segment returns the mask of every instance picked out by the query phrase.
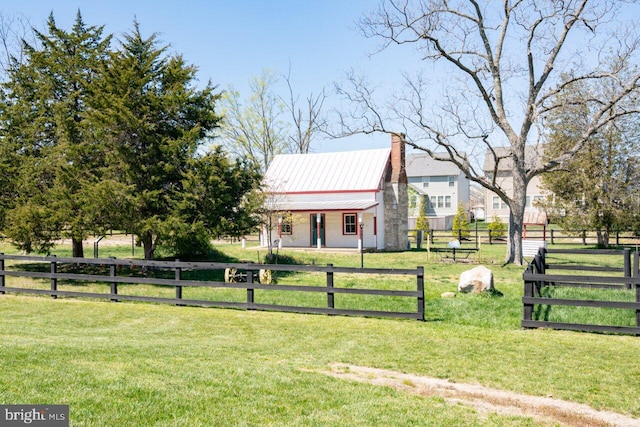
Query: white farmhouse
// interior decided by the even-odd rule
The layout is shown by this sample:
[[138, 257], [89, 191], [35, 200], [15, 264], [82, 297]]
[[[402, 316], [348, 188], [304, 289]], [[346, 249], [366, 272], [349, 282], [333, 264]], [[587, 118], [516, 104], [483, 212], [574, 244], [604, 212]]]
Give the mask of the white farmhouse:
[[407, 179], [405, 169], [405, 147], [403, 135], [392, 135], [392, 148], [328, 153], [277, 155], [264, 176], [269, 195], [264, 208], [279, 218], [272, 222], [270, 230], [263, 228], [261, 235], [262, 245], [274, 244], [276, 239], [281, 247], [344, 248], [363, 248], [381, 250], [405, 250], [408, 244], [407, 227], [408, 208], [407, 193]]

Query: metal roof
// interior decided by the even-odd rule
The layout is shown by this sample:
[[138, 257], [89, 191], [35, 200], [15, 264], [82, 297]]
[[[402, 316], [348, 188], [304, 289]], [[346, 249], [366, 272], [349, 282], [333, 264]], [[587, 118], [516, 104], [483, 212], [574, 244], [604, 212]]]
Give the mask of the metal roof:
[[356, 200], [344, 201], [340, 201], [303, 202], [279, 202], [275, 204], [275, 210], [282, 211], [311, 211], [352, 210], [366, 210], [376, 206], [380, 203], [369, 200]]
[[281, 193], [335, 192], [376, 190], [379, 186], [389, 159], [391, 148], [380, 149], [324, 153], [302, 154], [286, 154], [276, 156], [270, 165], [265, 177], [265, 181], [272, 191]]

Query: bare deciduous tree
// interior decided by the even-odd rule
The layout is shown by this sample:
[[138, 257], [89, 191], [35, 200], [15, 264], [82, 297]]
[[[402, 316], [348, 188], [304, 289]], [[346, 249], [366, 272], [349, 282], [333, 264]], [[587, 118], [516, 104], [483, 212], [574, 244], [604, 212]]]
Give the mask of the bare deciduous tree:
[[32, 46], [36, 46], [34, 30], [26, 17], [19, 15], [5, 15], [0, 12], [0, 81], [6, 77], [9, 67], [13, 64], [21, 64], [24, 56], [24, 45], [25, 41]]
[[[640, 40], [634, 23], [623, 21], [638, 13], [638, 5], [612, 0], [587, 1], [521, 0], [487, 1], [469, 0], [383, 0], [378, 9], [365, 17], [360, 24], [364, 35], [382, 40], [382, 50], [405, 44], [417, 47], [428, 71], [440, 71], [445, 77], [437, 82], [435, 73], [405, 77], [406, 90], [386, 106], [376, 104], [375, 89], [365, 80], [351, 73], [345, 84], [337, 86], [338, 92], [357, 105], [354, 110], [340, 117], [343, 126], [342, 133], [398, 132], [398, 126], [407, 134], [407, 143], [437, 159], [454, 163], [473, 181], [496, 193], [510, 207], [509, 242], [506, 263], [523, 264], [521, 243], [527, 184], [535, 176], [558, 167], [578, 152], [591, 137], [616, 118], [638, 112], [637, 98], [639, 89], [638, 50]], [[575, 82], [582, 80], [614, 88], [606, 98], [581, 99], [590, 112], [588, 123], [574, 143], [552, 160], [541, 162], [534, 147], [544, 143], [544, 119], [547, 114], [562, 107], [560, 95]], [[485, 174], [474, 155], [491, 157], [495, 173]], [[511, 169], [513, 178], [507, 185], [497, 172], [505, 163]]]
[[246, 157], [260, 166], [261, 172], [264, 173], [275, 156], [287, 151], [286, 143], [287, 125], [281, 118], [284, 111], [283, 101], [272, 91], [278, 80], [277, 74], [271, 70], [264, 70], [260, 77], [254, 77], [250, 82], [251, 95], [244, 106], [238, 92], [232, 89], [227, 90], [223, 96], [223, 110], [224, 120], [219, 132], [223, 142], [229, 151], [240, 157]]
[[320, 133], [324, 132], [327, 123], [323, 113], [323, 106], [327, 97], [324, 88], [319, 95], [310, 94], [306, 99], [306, 106], [303, 107], [299, 106], [299, 95], [294, 95], [289, 71], [289, 72], [284, 78], [287, 84], [289, 92], [289, 97], [285, 104], [287, 109], [291, 115], [293, 123], [293, 134], [289, 136], [291, 143], [291, 152], [305, 154], [309, 152], [312, 143], [315, 137]]
[[[283, 77], [287, 85], [288, 91], [287, 97], [276, 94], [276, 87], [280, 81], [279, 76], [274, 70], [265, 69], [261, 76], [252, 78], [250, 82], [250, 95], [243, 104], [240, 93], [232, 89], [225, 91], [223, 102], [225, 120], [219, 131], [223, 144], [235, 155], [247, 157], [259, 165], [264, 174], [275, 156], [284, 153], [308, 153], [316, 136], [323, 132], [326, 127], [326, 121], [323, 115], [323, 105], [327, 96], [323, 89], [319, 95], [310, 94], [306, 99], [306, 105], [301, 105], [300, 96], [295, 94], [291, 81], [290, 72]], [[290, 121], [285, 118], [288, 112]]]

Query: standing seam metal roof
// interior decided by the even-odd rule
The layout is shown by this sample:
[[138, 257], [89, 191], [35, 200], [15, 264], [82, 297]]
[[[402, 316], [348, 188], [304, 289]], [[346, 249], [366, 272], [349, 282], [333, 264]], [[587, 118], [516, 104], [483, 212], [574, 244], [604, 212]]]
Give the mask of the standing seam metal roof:
[[265, 182], [271, 186], [272, 191], [280, 193], [329, 192], [362, 191], [377, 189], [382, 178], [389, 159], [391, 148], [381, 149], [326, 153], [300, 154], [288, 154], [275, 156], [265, 176]]

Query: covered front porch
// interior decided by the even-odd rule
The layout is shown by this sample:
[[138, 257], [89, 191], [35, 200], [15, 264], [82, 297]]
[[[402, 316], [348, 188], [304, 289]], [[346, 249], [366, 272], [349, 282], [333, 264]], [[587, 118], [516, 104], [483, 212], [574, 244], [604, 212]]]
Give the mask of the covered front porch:
[[331, 248], [380, 249], [384, 247], [383, 237], [378, 234], [378, 201], [341, 201], [339, 202], [303, 202], [282, 204], [278, 209], [277, 219], [274, 223], [271, 233], [261, 233], [265, 239], [261, 242], [263, 246], [267, 246], [269, 234], [271, 235], [271, 245], [281, 247], [326, 249]]

